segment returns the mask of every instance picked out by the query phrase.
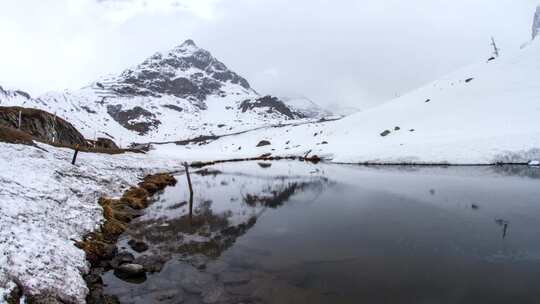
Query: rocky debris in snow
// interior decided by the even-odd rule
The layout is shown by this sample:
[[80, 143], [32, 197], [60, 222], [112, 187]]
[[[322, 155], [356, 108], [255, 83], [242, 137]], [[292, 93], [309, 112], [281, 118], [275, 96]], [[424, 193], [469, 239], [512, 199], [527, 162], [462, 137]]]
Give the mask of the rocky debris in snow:
[[45, 111], [34, 109], [18, 107], [0, 107], [0, 125], [6, 127], [22, 131], [30, 135], [37, 140], [48, 143], [55, 143], [65, 145], [76, 145], [85, 146], [87, 145], [83, 135], [68, 122], [63, 119]]
[[139, 253], [145, 252], [149, 248], [147, 244], [146, 243], [141, 241], [137, 241], [132, 239], [133, 240], [128, 241], [128, 245], [135, 251]]
[[260, 147], [267, 146], [271, 145], [271, 142], [267, 140], [261, 140], [257, 145], [256, 147]]
[[388, 136], [391, 132], [390, 130], [386, 130], [384, 131], [380, 134], [383, 138], [384, 137]]
[[471, 81], [475, 79], [473, 78], [468, 78], [464, 81], [467, 83], [471, 82]]
[[427, 99], [426, 98], [425, 103], [429, 103], [431, 100], [432, 99]]
[[402, 129], [398, 126], [397, 126], [393, 129], [396, 131], [398, 131]]

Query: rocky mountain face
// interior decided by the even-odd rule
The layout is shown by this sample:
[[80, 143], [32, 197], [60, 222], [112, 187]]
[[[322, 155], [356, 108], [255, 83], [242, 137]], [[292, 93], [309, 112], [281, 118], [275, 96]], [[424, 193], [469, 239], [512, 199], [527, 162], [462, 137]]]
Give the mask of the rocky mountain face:
[[532, 30], [532, 38], [535, 39], [536, 37], [540, 32], [540, 6], [538, 6], [536, 12], [534, 16]]
[[229, 134], [266, 126], [311, 119], [306, 115], [274, 97], [260, 95], [250, 87], [248, 81], [231, 70], [209, 52], [199, 47], [190, 39], [182, 44], [164, 53], [156, 53], [141, 63], [118, 74], [103, 77], [80, 90], [48, 93], [37, 98], [32, 98], [23, 92], [0, 93], [0, 105], [32, 107], [48, 111], [73, 123], [87, 139], [108, 138], [120, 144], [173, 141], [204, 136], [211, 136]]
[[[164, 54], [156, 53], [134, 68], [127, 69], [119, 75], [94, 83], [98, 89], [124, 96], [145, 96], [160, 97], [167, 95], [198, 101], [204, 101], [209, 95], [224, 95], [228, 93], [224, 90], [225, 82], [240, 86], [246, 90], [251, 90], [250, 85], [246, 80], [230, 70], [207, 51], [197, 47], [192, 40], [188, 40], [181, 45]], [[200, 107], [204, 108], [202, 102]]]

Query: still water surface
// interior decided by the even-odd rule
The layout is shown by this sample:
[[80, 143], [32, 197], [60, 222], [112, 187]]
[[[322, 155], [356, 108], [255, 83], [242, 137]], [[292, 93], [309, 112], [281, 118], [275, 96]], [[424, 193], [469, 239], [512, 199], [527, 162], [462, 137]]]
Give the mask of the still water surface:
[[142, 254], [157, 262], [155, 272], [131, 283], [118, 279], [111, 271], [105, 275], [106, 292], [118, 296], [122, 303], [540, 303], [540, 169], [525, 167], [485, 167], [439, 168], [385, 167], [372, 168], [351, 166], [311, 165], [296, 162], [226, 164], [209, 168], [192, 174], [195, 193], [192, 216], [189, 215], [188, 193], [184, 175], [178, 176], [178, 185], [165, 191], [141, 218], [137, 219], [122, 238], [123, 250], [130, 251], [127, 241], [133, 239], [144, 241], [150, 248]]

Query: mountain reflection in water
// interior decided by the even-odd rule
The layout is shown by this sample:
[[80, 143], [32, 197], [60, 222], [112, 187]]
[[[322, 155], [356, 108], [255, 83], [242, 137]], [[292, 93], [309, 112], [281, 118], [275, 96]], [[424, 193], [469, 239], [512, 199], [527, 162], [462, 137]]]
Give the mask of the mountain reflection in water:
[[[192, 172], [192, 179], [195, 192], [193, 214], [189, 217], [188, 189], [181, 175], [177, 187], [166, 190], [142, 217], [133, 222], [120, 242], [124, 249], [159, 264], [144, 282], [137, 284], [121, 281], [110, 272], [105, 275], [106, 292], [118, 296], [122, 303], [458, 303], [536, 303], [540, 301], [540, 293], [535, 286], [540, 272], [540, 239], [535, 232], [540, 229], [540, 191], [536, 172], [526, 167], [479, 167], [457, 168], [331, 166], [322, 164], [316, 166], [297, 162], [278, 162], [262, 166], [257, 163], [225, 164]], [[142, 253], [134, 253], [126, 243], [132, 239], [145, 242], [150, 249]]]

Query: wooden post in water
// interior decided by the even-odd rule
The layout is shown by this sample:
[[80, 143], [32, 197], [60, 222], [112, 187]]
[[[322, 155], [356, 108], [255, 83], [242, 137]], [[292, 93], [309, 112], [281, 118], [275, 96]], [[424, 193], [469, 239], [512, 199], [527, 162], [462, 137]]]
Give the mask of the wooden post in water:
[[72, 165], [75, 165], [78, 154], [80, 147], [81, 146], [77, 145], [76, 144], [75, 149], [74, 155], [72, 161]]
[[188, 183], [189, 190], [190, 194], [189, 201], [189, 212], [190, 222], [192, 218], [193, 208], [193, 191], [192, 184], [189, 171], [189, 166], [187, 162], [184, 162], [184, 166]]

